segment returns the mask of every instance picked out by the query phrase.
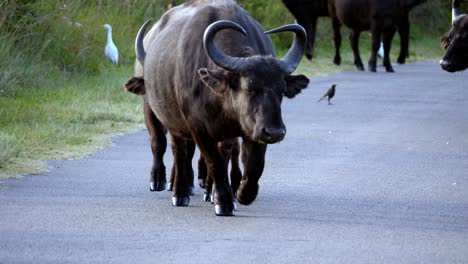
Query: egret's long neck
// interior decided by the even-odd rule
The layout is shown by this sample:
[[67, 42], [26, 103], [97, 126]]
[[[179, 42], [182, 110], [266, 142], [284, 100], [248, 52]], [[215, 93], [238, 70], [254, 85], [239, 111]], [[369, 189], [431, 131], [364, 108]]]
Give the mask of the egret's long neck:
[[107, 42], [109, 43], [113, 43], [112, 38], [112, 30], [111, 29], [107, 31]]

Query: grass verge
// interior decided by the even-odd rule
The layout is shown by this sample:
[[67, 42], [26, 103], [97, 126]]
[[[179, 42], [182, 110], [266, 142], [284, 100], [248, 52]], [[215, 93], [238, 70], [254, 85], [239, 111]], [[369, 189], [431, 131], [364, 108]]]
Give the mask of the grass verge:
[[53, 159], [77, 159], [94, 152], [110, 143], [109, 136], [137, 129], [143, 127], [142, 106], [138, 97], [125, 92], [122, 85], [132, 71], [131, 67], [119, 67], [108, 71], [96, 76], [89, 77], [75, 76], [53, 76], [57, 78], [65, 78], [56, 86], [49, 86], [18, 90], [14, 95], [0, 96], [0, 168], [0, 176], [7, 177], [20, 174], [41, 172], [46, 168], [42, 160]]

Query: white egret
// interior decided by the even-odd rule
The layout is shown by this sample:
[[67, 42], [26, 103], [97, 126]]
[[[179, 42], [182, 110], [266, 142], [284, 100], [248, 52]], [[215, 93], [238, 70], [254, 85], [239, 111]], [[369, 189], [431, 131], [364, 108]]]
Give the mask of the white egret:
[[384, 56], [384, 51], [383, 42], [381, 42], [380, 45], [380, 47], [378, 51], [378, 57], [379, 55], [382, 59]]
[[118, 63], [118, 50], [114, 43], [113, 44], [112, 35], [112, 28], [109, 24], [105, 24], [104, 27], [107, 31], [107, 43], [105, 47], [105, 55], [109, 58], [111, 62], [117, 65]]

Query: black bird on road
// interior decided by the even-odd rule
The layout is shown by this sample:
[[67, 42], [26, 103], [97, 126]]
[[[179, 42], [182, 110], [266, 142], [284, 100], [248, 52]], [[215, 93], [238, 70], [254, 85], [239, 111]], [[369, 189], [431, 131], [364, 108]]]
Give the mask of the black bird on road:
[[336, 88], [335, 89], [336, 85], [337, 84], [333, 84], [329, 90], [316, 102], [319, 102], [321, 101], [325, 98], [327, 98], [329, 106], [330, 104], [331, 106], [331, 101], [330, 103], [331, 98], [333, 98], [335, 94]]

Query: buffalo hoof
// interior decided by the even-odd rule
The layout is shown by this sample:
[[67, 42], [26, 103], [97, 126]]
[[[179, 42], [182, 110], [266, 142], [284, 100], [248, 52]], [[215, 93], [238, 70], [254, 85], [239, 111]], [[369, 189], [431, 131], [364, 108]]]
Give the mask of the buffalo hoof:
[[192, 196], [194, 195], [195, 191], [195, 190], [194, 186], [190, 186], [189, 189], [189, 195]]
[[370, 72], [376, 72], [376, 67], [374, 66], [370, 66], [369, 69]]
[[397, 60], [397, 63], [400, 64], [405, 64], [406, 60], [406, 57], [404, 56], [399, 56]]
[[210, 193], [205, 192], [203, 196], [203, 201], [207, 202], [211, 202], [211, 197]]
[[387, 66], [386, 68], [386, 72], [394, 72], [394, 68], [393, 70], [392, 66]]
[[335, 65], [339, 66], [341, 63], [341, 57], [337, 56], [335, 56], [333, 61]]
[[151, 181], [150, 184], [150, 191], [163, 191], [166, 187], [166, 182], [157, 182]]
[[309, 52], [306, 52], [306, 57], [308, 60], [312, 60], [313, 55]]
[[233, 216], [235, 215], [234, 210], [235, 212], [234, 205], [232, 204], [230, 205], [215, 205], [215, 212], [217, 216]]
[[204, 189], [205, 189], [206, 180], [204, 179], [198, 179], [199, 186]]
[[174, 195], [172, 198], [172, 205], [175, 206], [187, 206], [189, 205], [190, 197], [186, 195]]
[[[359, 65], [357, 66], [356, 66], [359, 71], [365, 71], [365, 70], [364, 66], [360, 65]], [[372, 71], [371, 68], [370, 70]]]
[[258, 184], [254, 184], [256, 185], [241, 185], [239, 189], [236, 194], [236, 197], [239, 203], [244, 205], [248, 205], [252, 203], [256, 198], [259, 190]]

